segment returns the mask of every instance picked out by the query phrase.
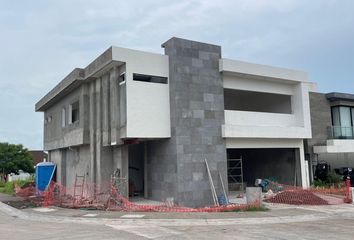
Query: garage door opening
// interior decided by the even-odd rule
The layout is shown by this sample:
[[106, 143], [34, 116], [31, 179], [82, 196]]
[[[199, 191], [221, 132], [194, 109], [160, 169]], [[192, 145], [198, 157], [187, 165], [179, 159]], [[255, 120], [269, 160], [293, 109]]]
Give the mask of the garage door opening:
[[[283, 184], [301, 186], [301, 174], [300, 165], [299, 150], [294, 148], [271, 148], [267, 149], [227, 149], [228, 161], [228, 169], [229, 191], [241, 190], [243, 189], [235, 189], [236, 184], [233, 185], [235, 179], [239, 181], [242, 180], [242, 187], [250, 187], [255, 186], [256, 179], [268, 179]], [[235, 178], [239, 173], [243, 177]], [[239, 166], [242, 170], [237, 170]], [[241, 159], [241, 161], [236, 161]]]

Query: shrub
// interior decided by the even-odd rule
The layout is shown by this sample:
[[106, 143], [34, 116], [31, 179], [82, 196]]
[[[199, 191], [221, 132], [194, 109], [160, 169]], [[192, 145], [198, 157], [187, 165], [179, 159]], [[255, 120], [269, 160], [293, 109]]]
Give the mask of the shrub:
[[319, 179], [318, 179], [313, 182], [313, 186], [316, 187], [330, 187], [337, 186], [343, 181], [341, 176], [335, 173], [335, 171], [330, 171], [327, 175], [325, 180], [323, 181]]
[[330, 171], [327, 176], [327, 183], [331, 185], [340, 184], [338, 183], [342, 182], [342, 176], [339, 175], [334, 172], [336, 171]]
[[313, 185], [315, 187], [327, 187], [328, 185], [326, 182], [319, 179], [318, 180], [314, 180]]

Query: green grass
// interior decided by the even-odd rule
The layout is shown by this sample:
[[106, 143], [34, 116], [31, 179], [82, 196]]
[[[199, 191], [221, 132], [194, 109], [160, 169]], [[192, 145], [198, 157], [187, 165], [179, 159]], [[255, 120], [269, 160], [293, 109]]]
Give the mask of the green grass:
[[0, 182], [0, 193], [4, 193], [6, 194], [13, 195], [14, 193], [14, 185], [15, 183], [19, 186], [21, 187], [27, 183], [28, 182], [32, 182], [32, 180], [18, 180], [14, 182], [9, 182], [3, 183], [5, 182]]
[[13, 182], [8, 182], [4, 184], [2, 185], [4, 186], [0, 187], [0, 191], [1, 193], [10, 194], [10, 195], [14, 194], [14, 186]]
[[249, 206], [245, 208], [238, 209], [232, 210], [225, 210], [225, 212], [257, 212], [262, 211], [260, 212], [269, 211], [269, 209], [263, 205], [259, 205], [261, 206]]
[[251, 206], [245, 209], [247, 210], [244, 210], [250, 212], [263, 211], [269, 211], [269, 209], [263, 205], [259, 206]]

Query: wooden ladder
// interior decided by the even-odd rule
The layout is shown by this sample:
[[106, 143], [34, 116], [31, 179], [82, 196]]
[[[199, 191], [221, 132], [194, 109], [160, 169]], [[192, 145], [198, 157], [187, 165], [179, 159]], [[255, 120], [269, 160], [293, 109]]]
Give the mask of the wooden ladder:
[[77, 198], [82, 199], [83, 197], [84, 186], [85, 180], [85, 175], [83, 175], [81, 176], [76, 174], [75, 179], [74, 187], [73, 200], [74, 204], [77, 200]]

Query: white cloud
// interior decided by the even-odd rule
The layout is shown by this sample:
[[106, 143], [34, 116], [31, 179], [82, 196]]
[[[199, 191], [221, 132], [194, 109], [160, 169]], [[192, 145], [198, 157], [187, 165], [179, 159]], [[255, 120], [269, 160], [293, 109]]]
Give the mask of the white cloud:
[[83, 67], [111, 45], [115, 45], [157, 52], [162, 52], [160, 45], [170, 37], [175, 36], [223, 45], [223, 56], [243, 60], [303, 69], [309, 72], [311, 80], [317, 82], [320, 90], [354, 91], [354, 81], [348, 81], [354, 77], [354, 48], [352, 44], [354, 37], [354, 18], [352, 12], [354, 2], [347, 0], [338, 1], [330, 0], [316, 0], [312, 1], [298, 0], [219, 0], [139, 1], [135, 0], [127, 1], [103, 0], [21, 1], [5, 1], [0, 2], [0, 44], [1, 48], [0, 61], [0, 107], [2, 111], [0, 117], [0, 141], [19, 142], [30, 148], [40, 148], [42, 144], [42, 117], [40, 113], [33, 113], [34, 104], [75, 67]]

